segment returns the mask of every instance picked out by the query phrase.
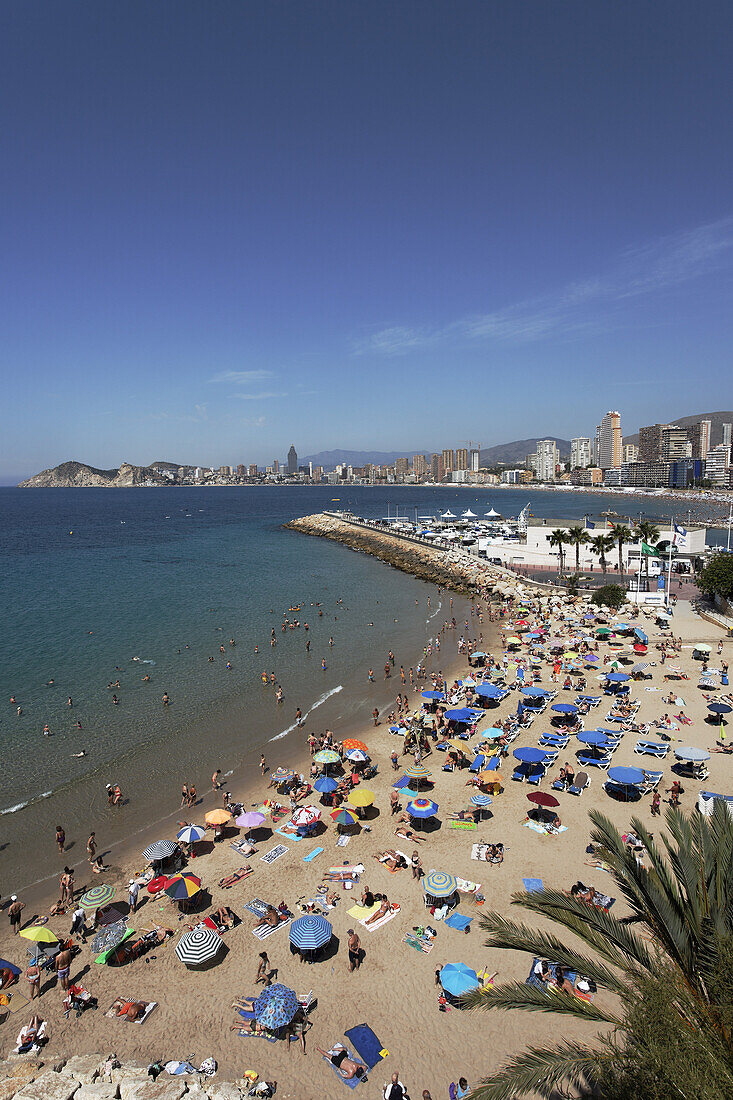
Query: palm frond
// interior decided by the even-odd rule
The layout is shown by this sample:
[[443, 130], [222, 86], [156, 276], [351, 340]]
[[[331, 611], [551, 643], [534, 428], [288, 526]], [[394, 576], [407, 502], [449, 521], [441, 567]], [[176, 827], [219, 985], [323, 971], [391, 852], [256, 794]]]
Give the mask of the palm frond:
[[498, 986], [478, 988], [469, 991], [460, 998], [461, 1006], [472, 1010], [479, 1009], [487, 1010], [494, 1008], [508, 1010], [516, 1008], [569, 1015], [591, 1023], [604, 1023], [620, 1027], [623, 1023], [617, 1016], [602, 1008], [595, 1002], [589, 1002], [555, 988], [541, 989], [534, 985], [518, 982], [510, 982]]
[[613, 1044], [608, 1041], [595, 1048], [580, 1043], [567, 1041], [555, 1047], [540, 1048], [533, 1047], [512, 1059], [497, 1073], [486, 1078], [471, 1090], [471, 1100], [509, 1100], [531, 1094], [551, 1097], [564, 1080], [585, 1091], [598, 1081], [604, 1065], [611, 1065], [616, 1054]]

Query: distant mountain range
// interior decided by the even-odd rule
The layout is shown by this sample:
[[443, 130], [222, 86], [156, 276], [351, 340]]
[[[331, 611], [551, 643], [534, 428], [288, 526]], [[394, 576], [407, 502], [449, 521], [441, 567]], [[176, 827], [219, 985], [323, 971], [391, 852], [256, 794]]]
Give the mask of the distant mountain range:
[[[438, 449], [417, 449], [409, 451], [390, 451], [386, 452], [339, 450], [323, 451], [298, 460], [302, 465], [312, 461], [314, 466], [321, 465], [327, 471], [332, 470], [339, 464], [361, 467], [367, 464], [382, 465], [391, 465], [400, 457], [412, 458], [415, 453], [430, 456], [431, 453], [441, 453]], [[545, 436], [509, 442], [488, 448], [481, 448], [481, 466], [490, 466], [500, 463], [510, 464], [524, 462], [526, 455], [534, 451], [539, 439], [555, 439], [562, 458], [570, 455], [570, 441], [550, 436]]]
[[[699, 421], [709, 419], [711, 423], [711, 435], [710, 446], [716, 446], [722, 442], [722, 424], [727, 423], [733, 423], [733, 411], [718, 411], [710, 413], [702, 413], [671, 420], [667, 422], [682, 427], [690, 427]], [[624, 443], [638, 445], [639, 433], [629, 436], [623, 435]]]

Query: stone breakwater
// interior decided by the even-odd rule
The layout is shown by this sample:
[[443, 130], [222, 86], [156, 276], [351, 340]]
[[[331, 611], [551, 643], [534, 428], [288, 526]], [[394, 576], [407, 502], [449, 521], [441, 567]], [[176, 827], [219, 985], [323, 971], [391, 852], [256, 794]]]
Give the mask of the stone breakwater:
[[425, 545], [410, 538], [328, 513], [321, 513], [295, 519], [284, 526], [289, 529], [305, 534], [327, 538], [340, 543], [356, 551], [367, 553], [404, 572], [470, 597], [480, 593], [486, 594], [491, 590], [515, 580], [511, 574], [458, 550], [447, 550]]
[[28, 1060], [28, 1056], [19, 1054], [0, 1064], [0, 1100], [184, 1100], [243, 1100], [248, 1094], [248, 1085], [214, 1080], [199, 1073], [173, 1077], [163, 1072], [154, 1082], [147, 1072], [147, 1063], [125, 1063], [106, 1072], [105, 1063], [96, 1055], [78, 1055], [64, 1061], [47, 1064], [40, 1060]]

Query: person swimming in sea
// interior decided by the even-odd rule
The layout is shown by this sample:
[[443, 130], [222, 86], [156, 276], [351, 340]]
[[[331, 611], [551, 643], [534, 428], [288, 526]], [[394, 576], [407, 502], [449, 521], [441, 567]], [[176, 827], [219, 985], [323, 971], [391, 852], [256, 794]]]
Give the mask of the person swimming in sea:
[[86, 756], [86, 752], [87, 751], [83, 750], [77, 753], [71, 754], [72, 758], [82, 758]]

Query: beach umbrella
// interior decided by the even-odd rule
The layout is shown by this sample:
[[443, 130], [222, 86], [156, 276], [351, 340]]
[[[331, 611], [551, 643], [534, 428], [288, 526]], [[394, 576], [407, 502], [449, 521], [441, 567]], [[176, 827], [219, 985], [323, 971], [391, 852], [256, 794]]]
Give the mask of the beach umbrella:
[[505, 735], [505, 731], [499, 727], [492, 727], [480, 732], [481, 739], [496, 740]]
[[421, 763], [419, 764], [413, 764], [405, 768], [405, 775], [411, 778], [419, 779], [428, 778], [432, 773]]
[[346, 758], [353, 763], [365, 763], [368, 759], [367, 753], [360, 749], [352, 749], [344, 753]]
[[606, 746], [608, 742], [608, 738], [605, 732], [598, 730], [591, 730], [587, 731], [582, 731], [577, 734], [577, 738], [580, 742], [597, 747], [601, 747]]
[[449, 897], [455, 893], [457, 889], [457, 881], [455, 877], [443, 872], [434, 871], [424, 877], [422, 881], [425, 894], [438, 898], [445, 897]]
[[175, 875], [168, 880], [164, 888], [167, 895], [174, 900], [185, 900], [194, 896], [200, 892], [201, 888], [201, 880], [194, 875], [188, 872]]
[[338, 788], [338, 782], [331, 777], [321, 776], [313, 785], [315, 790], [321, 793], [331, 793]]
[[731, 705], [721, 702], [714, 702], [708, 705], [707, 709], [713, 714], [722, 715], [730, 713], [733, 709]]
[[520, 691], [524, 696], [542, 698], [547, 697], [550, 693], [541, 687], [528, 685], [520, 689]]
[[464, 964], [447, 964], [441, 969], [439, 977], [442, 988], [451, 996], [457, 998], [469, 991], [480, 987], [480, 981], [476, 972]]
[[486, 784], [503, 784], [503, 775], [497, 770], [492, 770], [486, 769], [486, 770], [479, 772], [477, 777], [481, 785]]
[[641, 643], [636, 643], [633, 647], [634, 652], [640, 655], [647, 654], [647, 646]]
[[278, 767], [275, 772], [271, 773], [271, 780], [279, 785], [287, 780], [292, 779], [296, 773], [291, 769], [283, 767]]
[[681, 761], [691, 763], [702, 763], [710, 759], [710, 753], [705, 750], [690, 746], [683, 746], [675, 750], [675, 757]]
[[445, 693], [440, 691], [429, 690], [421, 692], [421, 697], [428, 700], [441, 700], [445, 698]]
[[143, 857], [150, 862], [159, 862], [167, 859], [176, 852], [178, 845], [172, 841], [166, 840], [158, 840], [152, 844], [143, 851]]
[[362, 808], [372, 805], [376, 797], [374, 792], [365, 788], [349, 792], [348, 801], [351, 806]]
[[640, 662], [633, 666], [631, 670], [632, 675], [637, 674], [645, 670], [649, 666], [649, 662]]
[[505, 690], [498, 687], [496, 685], [483, 683], [478, 685], [474, 690], [475, 694], [481, 697], [493, 700], [499, 700], [505, 695]]
[[205, 836], [205, 829], [196, 825], [188, 825], [181, 829], [177, 835], [177, 840], [182, 843], [191, 844], [202, 840]]
[[342, 743], [345, 751], [355, 749], [359, 749], [365, 752], [368, 751], [368, 747], [363, 741], [352, 738], [346, 738]]
[[58, 942], [58, 937], [46, 927], [34, 925], [30, 927], [20, 930], [20, 935], [24, 938], [36, 943], [43, 944], [54, 944]]
[[468, 745], [454, 738], [448, 741], [448, 743], [454, 750], [467, 755], [469, 753], [470, 749]]
[[706, 643], [699, 643], [694, 645], [693, 649], [698, 652], [709, 653], [711, 652], [711, 646]]
[[274, 1031], [288, 1024], [293, 1019], [299, 1008], [297, 996], [293, 990], [279, 983], [274, 983], [272, 986], [266, 987], [254, 1002], [253, 1007], [256, 1021], [262, 1026]]
[[584, 656], [584, 660], [586, 663], [593, 664], [599, 662], [599, 657], [595, 654], [589, 654]]
[[85, 909], [95, 909], [103, 906], [109, 903], [114, 897], [116, 893], [116, 888], [107, 884], [100, 884], [91, 888], [83, 894], [79, 900], [79, 905]]
[[231, 821], [232, 815], [230, 811], [222, 808], [218, 808], [205, 814], [205, 821], [210, 824], [217, 825], [224, 825]]
[[609, 768], [608, 775], [609, 779], [618, 784], [626, 786], [637, 786], [643, 783], [645, 778], [642, 770], [637, 768], [618, 766]]
[[473, 805], [480, 807], [485, 807], [491, 805], [492, 801], [491, 797], [483, 793], [479, 793], [472, 795], [470, 800]]
[[596, 631], [596, 635], [600, 637], [601, 636], [606, 636], [611, 634], [613, 632], [607, 627], [599, 627]]
[[119, 945], [128, 935], [131, 930], [127, 929], [126, 921], [120, 920], [107, 926], [95, 935], [91, 943], [92, 951], [97, 954], [108, 951]]
[[477, 682], [471, 677], [468, 677], [458, 682], [465, 687], [471, 687], [475, 686]]
[[331, 812], [330, 817], [337, 825], [352, 825], [358, 822], [358, 816], [347, 808], [343, 806]]
[[507, 646], [516, 646], [522, 644], [521, 638], [517, 636], [508, 637], [506, 642]]
[[210, 961], [215, 958], [222, 946], [222, 940], [219, 934], [205, 925], [200, 924], [183, 935], [175, 949], [176, 956], [187, 966], [198, 966]]
[[527, 795], [528, 800], [541, 807], [552, 808], [558, 807], [560, 803], [555, 797], [547, 793], [539, 791], [535, 791]]
[[407, 803], [406, 810], [411, 817], [419, 819], [426, 819], [434, 816], [438, 809], [438, 804], [429, 799], [423, 798], [416, 798]]
[[551, 709], [556, 712], [563, 714], [569, 714], [574, 715], [578, 713], [578, 708], [575, 704], [561, 703], [551, 705]]
[[314, 761], [319, 764], [331, 764], [338, 763], [340, 760], [338, 753], [330, 749], [325, 749], [317, 752], [314, 756]]
[[261, 826], [266, 819], [264, 814], [256, 811], [247, 811], [237, 817], [234, 823], [237, 827], [246, 829], [248, 831], [253, 828]]
[[612, 672], [605, 677], [609, 682], [616, 683], [620, 683], [627, 682], [630, 678], [629, 674], [618, 672]]
[[314, 805], [305, 805], [298, 808], [293, 814], [291, 820], [293, 824], [299, 827], [306, 827], [315, 824], [321, 817], [321, 809]]
[[301, 951], [316, 950], [330, 942], [333, 933], [332, 924], [322, 916], [317, 914], [306, 914], [292, 922], [289, 932], [290, 943]]
[[513, 750], [513, 756], [518, 760], [523, 763], [535, 764], [544, 762], [547, 754], [544, 750], [534, 747], [526, 746]]
[[456, 708], [445, 711], [445, 716], [446, 720], [464, 724], [469, 723], [475, 720], [477, 713], [474, 709], [468, 708]]

